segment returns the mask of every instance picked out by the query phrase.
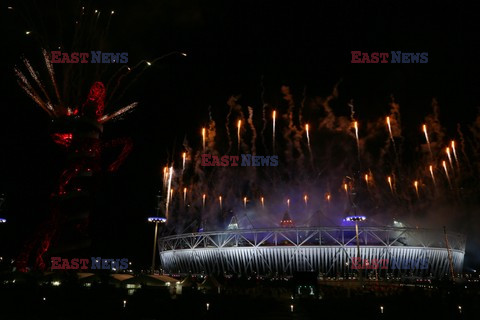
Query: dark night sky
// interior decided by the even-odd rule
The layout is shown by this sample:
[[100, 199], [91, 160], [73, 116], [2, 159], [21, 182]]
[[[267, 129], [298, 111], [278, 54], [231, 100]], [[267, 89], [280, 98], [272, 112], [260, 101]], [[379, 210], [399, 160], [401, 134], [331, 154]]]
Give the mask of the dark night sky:
[[[455, 2], [442, 3], [435, 1], [412, 2], [373, 1], [367, 4], [363, 1], [293, 1], [286, 3], [275, 1], [258, 1], [138, 0], [124, 4], [118, 1], [105, 1], [97, 8], [104, 12], [115, 11], [106, 39], [103, 44], [110, 52], [129, 52], [129, 65], [144, 59], [152, 59], [174, 50], [188, 52], [188, 57], [171, 57], [151, 67], [134, 83], [121, 102], [121, 106], [137, 100], [141, 106], [124, 120], [106, 127], [108, 137], [128, 136], [133, 138], [135, 146], [133, 152], [121, 169], [105, 179], [101, 187], [99, 208], [105, 216], [105, 255], [126, 257], [148, 264], [151, 247], [152, 227], [144, 221], [154, 210], [156, 193], [161, 183], [161, 169], [174, 146], [178, 147], [185, 136], [198, 138], [198, 130], [208, 119], [208, 105], [216, 116], [224, 118], [227, 111], [226, 101], [230, 94], [243, 94], [241, 105], [261, 107], [262, 77], [265, 90], [265, 99], [273, 105], [281, 101], [280, 87], [284, 84], [290, 85], [295, 92], [301, 92], [305, 86], [309, 96], [326, 96], [341, 78], [340, 101], [354, 99], [358, 116], [365, 118], [385, 114], [390, 95], [394, 95], [401, 106], [404, 125], [414, 131], [431, 109], [432, 97], [439, 99], [443, 124], [453, 133], [457, 123], [471, 123], [478, 110], [480, 81], [478, 55], [479, 7]], [[53, 48], [59, 43], [67, 43], [79, 5], [64, 4], [60, 1], [32, 2], [6, 1], [0, 9], [3, 55], [1, 63], [2, 93], [0, 112], [0, 192], [5, 193], [7, 200], [1, 214], [10, 221], [0, 228], [1, 249], [13, 256], [39, 223], [48, 216], [48, 195], [54, 188], [58, 171], [60, 152], [48, 136], [49, 119], [16, 85], [12, 67], [20, 64], [22, 55], [29, 58], [40, 54], [41, 42]], [[388, 52], [394, 50], [429, 53], [429, 64], [389, 65], [350, 64], [351, 50]], [[349, 107], [343, 107], [335, 112], [349, 114]], [[33, 30], [31, 35], [25, 35], [25, 30]]]

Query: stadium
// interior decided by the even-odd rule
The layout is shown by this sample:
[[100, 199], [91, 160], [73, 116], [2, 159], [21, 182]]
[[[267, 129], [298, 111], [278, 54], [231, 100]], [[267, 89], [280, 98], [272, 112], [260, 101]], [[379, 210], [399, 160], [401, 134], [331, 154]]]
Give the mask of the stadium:
[[[340, 275], [353, 272], [351, 264], [354, 257], [365, 259], [385, 259], [394, 260], [402, 264], [409, 261], [423, 259], [428, 261], [428, 268], [413, 268], [405, 270], [393, 270], [391, 265], [386, 269], [375, 270], [380, 274], [392, 273], [415, 276], [440, 277], [447, 276], [452, 272], [457, 273], [462, 271], [465, 251], [466, 240], [464, 234], [446, 233], [440, 229], [425, 229], [390, 226], [381, 227], [361, 226], [319, 227], [290, 227], [255, 229], [240, 229], [182, 234], [159, 238], [159, 247], [162, 267], [165, 271], [173, 273], [211, 273], [273, 275], [291, 275], [297, 272], [316, 272], [326, 275]], [[358, 231], [358, 242], [356, 227]]]

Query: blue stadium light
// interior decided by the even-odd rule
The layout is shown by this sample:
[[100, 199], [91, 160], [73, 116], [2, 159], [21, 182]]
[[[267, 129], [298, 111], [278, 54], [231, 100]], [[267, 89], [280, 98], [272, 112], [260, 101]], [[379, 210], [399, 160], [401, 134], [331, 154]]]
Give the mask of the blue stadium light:
[[8, 221], [6, 219], [2, 218], [0, 218], [0, 223], [5, 223]]
[[161, 223], [165, 223], [167, 219], [163, 217], [149, 217], [148, 220], [150, 222]]
[[366, 219], [366, 217], [364, 216], [349, 216], [345, 218], [344, 221], [353, 222], [365, 221]]

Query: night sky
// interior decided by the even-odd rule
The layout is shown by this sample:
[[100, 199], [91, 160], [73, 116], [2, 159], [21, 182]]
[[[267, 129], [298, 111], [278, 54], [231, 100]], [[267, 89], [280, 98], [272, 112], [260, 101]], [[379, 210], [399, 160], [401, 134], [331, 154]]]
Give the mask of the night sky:
[[[25, 56], [39, 66], [42, 46], [49, 51], [61, 46], [63, 51], [72, 52], [71, 36], [81, 7], [85, 5], [85, 14], [93, 15], [94, 9], [102, 11], [97, 25], [86, 25], [86, 41], [80, 44], [80, 51], [128, 52], [129, 66], [143, 60], [152, 60], [172, 51], [186, 52], [188, 57], [173, 55], [147, 68], [118, 101], [118, 107], [138, 100], [140, 106], [123, 120], [105, 126], [105, 138], [132, 137], [134, 150], [119, 171], [104, 176], [99, 187], [96, 211], [101, 212], [99, 255], [128, 258], [141, 265], [149, 265], [153, 227], [145, 221], [155, 210], [155, 196], [162, 183], [162, 170], [168, 158], [178, 154], [185, 135], [192, 144], [201, 144], [199, 129], [207, 123], [210, 109], [215, 118], [224, 119], [228, 111], [226, 100], [233, 94], [242, 94], [241, 105], [262, 108], [262, 96], [269, 105], [282, 105], [281, 85], [288, 85], [298, 97], [305, 90], [308, 97], [328, 96], [334, 85], [340, 81], [335, 114], [348, 116], [350, 112], [347, 102], [353, 99], [357, 116], [364, 119], [385, 115], [392, 95], [401, 106], [404, 131], [420, 140], [419, 126], [431, 109], [432, 98], [438, 99], [441, 120], [448, 133], [454, 136], [457, 124], [472, 125], [479, 110], [480, 66], [478, 57], [480, 5], [427, 1], [411, 3], [384, 1], [296, 1], [285, 3], [274, 1], [251, 1], [139, 0], [130, 2], [104, 1], [97, 7], [88, 2], [36, 1], [8, 1], [1, 3], [0, 16], [3, 48], [1, 65], [2, 93], [0, 112], [0, 193], [5, 194], [6, 201], [0, 212], [9, 222], [0, 226], [0, 247], [9, 256], [15, 256], [40, 223], [49, 216], [49, 195], [56, 185], [62, 163], [62, 152], [49, 138], [49, 118], [17, 85], [13, 69]], [[428, 52], [429, 62], [424, 64], [350, 64], [352, 50], [371, 52]], [[91, 73], [67, 80], [72, 94], [84, 98], [88, 87], [95, 80], [107, 81], [119, 66], [105, 66], [102, 74]], [[56, 73], [61, 74], [62, 65], [55, 65]]]

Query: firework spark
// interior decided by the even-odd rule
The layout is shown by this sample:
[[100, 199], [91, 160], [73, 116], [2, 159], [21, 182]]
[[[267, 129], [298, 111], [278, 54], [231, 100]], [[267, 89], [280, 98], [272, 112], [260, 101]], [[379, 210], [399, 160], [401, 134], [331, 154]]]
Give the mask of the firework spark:
[[169, 210], [170, 201], [171, 193], [171, 185], [173, 174], [173, 167], [172, 165], [169, 169], [168, 174], [168, 180], [167, 191], [166, 210], [166, 216], [168, 222]]
[[265, 205], [264, 202], [264, 197], [263, 196], [260, 198], [262, 207], [263, 209]]
[[358, 127], [358, 122], [356, 121], [354, 121], [355, 137], [356, 135], [357, 149], [359, 155], [360, 153], [360, 146], [359, 142]]
[[427, 125], [425, 123], [423, 126], [423, 130], [425, 137], [431, 157], [433, 157], [433, 153], [432, 152], [429, 138], [427, 129]]
[[276, 110], [273, 110], [272, 119], [273, 117], [273, 127], [272, 140], [273, 150], [275, 150], [275, 138], [276, 122]]
[[309, 124], [306, 124], [305, 126], [306, 132], [307, 142], [309, 150], [311, 151], [310, 143], [309, 130]]
[[308, 195], [304, 195], [304, 201], [306, 208], [308, 205]]
[[184, 205], [186, 204], [187, 190], [186, 186], [183, 190], [183, 199]]
[[168, 168], [169, 167], [165, 166], [163, 172], [163, 187], [164, 189], [167, 188], [168, 176]]
[[388, 176], [387, 179], [391, 192], [393, 193], [393, 187], [392, 180], [391, 176]]
[[451, 156], [450, 152], [450, 148], [448, 147], [447, 146], [445, 150], [449, 161], [450, 166], [453, 172], [453, 165]]
[[222, 210], [222, 196], [219, 196], [219, 202], [220, 210]]
[[246, 208], [247, 201], [247, 197], [244, 197], [243, 200], [244, 208]]
[[290, 209], [290, 199], [287, 199], [287, 209]]
[[182, 167], [182, 171], [186, 170], [185, 169], [186, 157], [186, 152], [183, 152], [182, 157], [182, 165], [183, 163]]
[[206, 195], [207, 194], [203, 194], [202, 197], [202, 208], [205, 209]]
[[240, 120], [238, 120], [237, 129], [238, 145], [238, 150], [240, 150], [241, 136], [241, 127], [242, 121]]
[[113, 119], [114, 120], [127, 112], [131, 111], [134, 108], [139, 104], [136, 102], [130, 104], [125, 107], [118, 110], [112, 114], [110, 115], [106, 115], [102, 116], [99, 120], [100, 123], [104, 123]]
[[414, 184], [414, 187], [416, 191], [417, 198], [419, 198], [419, 195], [418, 182], [416, 179], [413, 184]]
[[452, 149], [456, 164], [457, 164], [457, 168], [459, 167], [459, 163], [456, 152], [455, 145], [455, 141], [453, 140], [452, 139], [451, 144]]
[[442, 165], [444, 169], [449, 185], [450, 189], [453, 189], [451, 182], [450, 176], [448, 170], [446, 163], [446, 162], [444, 159], [442, 162]]
[[393, 143], [394, 141], [393, 136], [391, 128], [390, 118], [388, 115], [386, 118], [386, 122], [387, 124], [390, 137], [390, 138], [392, 141]]
[[436, 182], [433, 169], [433, 165], [431, 165], [430, 164], [429, 169], [432, 179], [434, 186], [435, 188], [436, 186]]
[[206, 143], [206, 129], [204, 128], [202, 128], [202, 140], [203, 150], [205, 153]]

